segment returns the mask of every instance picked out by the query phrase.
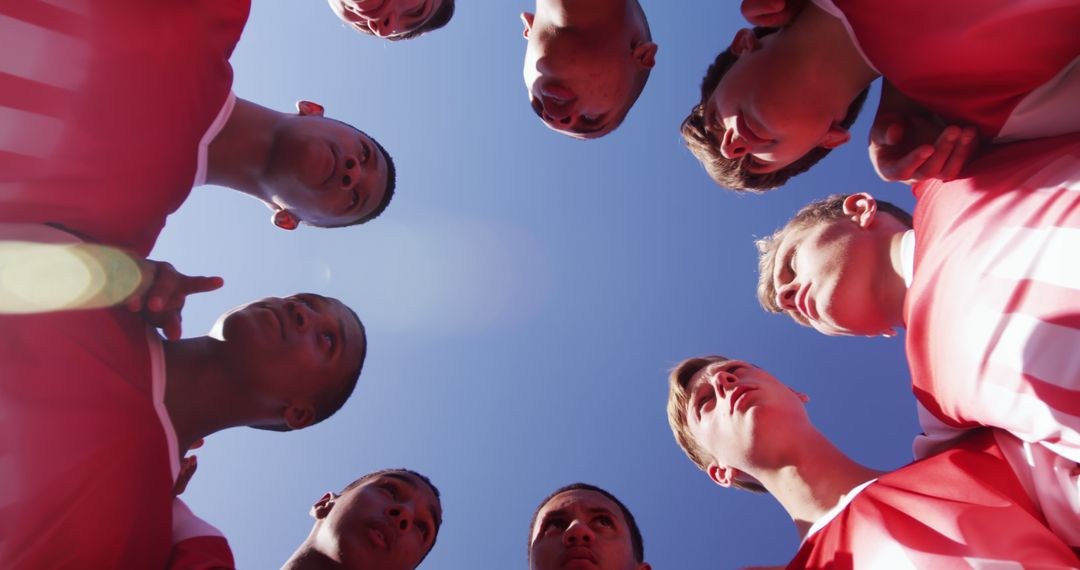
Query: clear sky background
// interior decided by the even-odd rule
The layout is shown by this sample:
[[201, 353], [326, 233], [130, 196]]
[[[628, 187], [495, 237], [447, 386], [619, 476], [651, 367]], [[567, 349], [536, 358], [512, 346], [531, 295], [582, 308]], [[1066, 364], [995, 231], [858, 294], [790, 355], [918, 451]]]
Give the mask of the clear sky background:
[[917, 430], [902, 338], [829, 338], [762, 311], [755, 301], [756, 252], [751, 240], [770, 233], [807, 202], [831, 193], [866, 190], [911, 209], [908, 187], [879, 182], [868, 161], [865, 144], [877, 90], [848, 143], [807, 174], [766, 196], [739, 196], [715, 186], [680, 141], [677, 127], [695, 100], [705, 68], [742, 25], [737, 2], [651, 1], [644, 4], [659, 51], [650, 81], [622, 127], [601, 140], [582, 142], [552, 133], [531, 112], [521, 74], [525, 45], [518, 13], [534, 8], [528, 0], [464, 0], [448, 27], [416, 40], [391, 44], [347, 30], [319, 0], [257, 0], [233, 60], [236, 94], [276, 109], [290, 111], [298, 98], [322, 102], [329, 115], [353, 124], [378, 139], [393, 155], [398, 167], [398, 193], [386, 213], [372, 224], [347, 229], [282, 231], [270, 225], [270, 212], [251, 198], [212, 187], [199, 188], [168, 223], [153, 255], [190, 274], [221, 275], [227, 282], [221, 291], [190, 298], [184, 324], [187, 337], [205, 333], [222, 311], [259, 297], [311, 291], [338, 297], [355, 309], [367, 325], [370, 353], [356, 392], [341, 412], [320, 426], [288, 435], [240, 428], [212, 436], [198, 453], [200, 467], [184, 497], [196, 512], [226, 532], [240, 568], [277, 568], [310, 532], [309, 506], [326, 491], [339, 489], [366, 471], [405, 465], [428, 475], [442, 491], [446, 522], [423, 569], [525, 569], [529, 519], [539, 500], [560, 485], [584, 480], [617, 494], [633, 510], [644, 534], [646, 558], [656, 570], [785, 564], [798, 548], [794, 526], [773, 498], [717, 487], [678, 448], [665, 420], [666, 371], [685, 357], [715, 352], [752, 361], [812, 398], [808, 409], [818, 427], [852, 457], [875, 468], [892, 469], [910, 461], [910, 443]]

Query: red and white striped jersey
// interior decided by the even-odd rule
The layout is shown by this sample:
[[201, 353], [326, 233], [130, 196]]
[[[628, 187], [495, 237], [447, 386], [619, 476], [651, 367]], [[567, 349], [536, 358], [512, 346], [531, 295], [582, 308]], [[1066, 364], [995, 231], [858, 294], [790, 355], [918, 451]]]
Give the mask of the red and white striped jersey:
[[1040, 444], [1071, 461], [1080, 461], [1080, 265], [1075, 262], [1080, 248], [1080, 135], [997, 146], [968, 166], [965, 178], [944, 182], [936, 180], [916, 184], [914, 275], [904, 304], [908, 356], [915, 395], [928, 412], [947, 425], [956, 428], [991, 426], [1004, 429], [1024, 441]]
[[0, 2], [0, 144], [0, 222], [59, 224], [89, 241], [128, 248], [145, 256], [151, 249], [168, 216], [180, 206], [205, 167], [206, 148], [230, 111], [232, 70], [228, 60], [246, 22], [251, 0], [96, 0], [92, 2], [55, 2], [43, 0]]
[[865, 0], [813, 0], [820, 8], [842, 20], [866, 61], [905, 95], [956, 124], [977, 126], [985, 139], [1018, 140], [1080, 132], [1080, 33], [1080, 1], [1067, 0], [901, 0], [885, 2]]
[[221, 531], [195, 515], [180, 498], [176, 498], [173, 507], [173, 546], [167, 569], [172, 570], [235, 570], [235, 564], [229, 544]]
[[1048, 529], [996, 445], [990, 429], [969, 433], [943, 453], [913, 463], [852, 490], [836, 508], [812, 527], [788, 569], [827, 569], [834, 570], [874, 568], [904, 569], [1079, 568], [1080, 559]]

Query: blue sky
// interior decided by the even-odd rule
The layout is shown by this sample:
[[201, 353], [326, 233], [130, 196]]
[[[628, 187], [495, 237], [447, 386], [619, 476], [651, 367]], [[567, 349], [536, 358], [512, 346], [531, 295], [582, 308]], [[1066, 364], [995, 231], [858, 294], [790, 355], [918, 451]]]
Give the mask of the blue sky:
[[189, 299], [184, 322], [186, 336], [205, 333], [220, 312], [258, 297], [310, 291], [336, 296], [354, 308], [367, 324], [371, 351], [353, 399], [326, 424], [288, 435], [239, 428], [213, 436], [199, 452], [200, 468], [184, 496], [195, 511], [227, 533], [240, 568], [270, 568], [282, 564], [310, 530], [309, 506], [323, 494], [377, 468], [407, 466], [429, 475], [444, 494], [445, 524], [424, 569], [524, 569], [529, 518], [540, 499], [558, 486], [579, 480], [606, 487], [627, 503], [644, 531], [646, 558], [656, 568], [721, 568], [786, 563], [798, 546], [794, 526], [773, 499], [717, 487], [678, 450], [665, 420], [666, 370], [685, 357], [715, 352], [750, 360], [811, 397], [810, 416], [847, 453], [872, 467], [889, 469], [906, 463], [917, 428], [901, 336], [893, 339], [829, 338], [762, 311], [755, 301], [756, 255], [752, 239], [770, 233], [804, 203], [831, 193], [866, 190], [911, 209], [908, 187], [879, 182], [869, 164], [864, 143], [874, 104], [869, 104], [849, 143], [808, 174], [766, 196], [739, 196], [716, 187], [681, 143], [677, 126], [694, 102], [703, 70], [741, 24], [736, 3], [689, 1], [644, 3], [660, 53], [649, 83], [622, 127], [604, 139], [582, 143], [545, 129], [529, 108], [521, 74], [524, 46], [518, 14], [534, 7], [527, 1], [462, 1], [449, 27], [413, 41], [389, 44], [348, 31], [321, 2], [257, 2], [233, 60], [237, 95], [283, 111], [300, 98], [323, 102], [329, 115], [353, 124], [378, 139], [395, 156], [399, 182], [394, 202], [378, 221], [356, 228], [284, 232], [271, 226], [269, 211], [250, 198], [214, 187], [200, 187], [170, 220], [152, 256], [191, 274], [222, 275], [224, 289]]

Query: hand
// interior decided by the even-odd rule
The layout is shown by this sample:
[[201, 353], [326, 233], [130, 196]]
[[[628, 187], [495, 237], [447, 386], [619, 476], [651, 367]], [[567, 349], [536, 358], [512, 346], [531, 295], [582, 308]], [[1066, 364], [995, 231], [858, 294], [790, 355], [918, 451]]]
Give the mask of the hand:
[[[185, 491], [187, 485], [197, 469], [197, 456], [191, 455], [181, 459], [180, 463], [180, 467], [176, 482], [174, 484], [174, 496], [179, 496]], [[201, 447], [204, 440], [200, 439], [188, 449], [189, 451]]]
[[752, 25], [776, 28], [789, 24], [798, 14], [805, 4], [806, 0], [742, 0], [741, 7], [742, 16]]
[[181, 333], [181, 311], [188, 295], [215, 290], [223, 286], [223, 279], [219, 277], [188, 276], [180, 273], [169, 263], [142, 259], [139, 263], [142, 274], [142, 279], [138, 288], [124, 303], [131, 312], [142, 312], [146, 321], [153, 326], [161, 329], [169, 340], [179, 340]]
[[937, 116], [907, 98], [886, 83], [882, 87], [882, 94], [877, 115], [871, 128], [869, 150], [870, 158], [881, 179], [888, 181], [899, 181], [909, 184], [926, 179], [950, 180], [956, 178], [978, 148], [979, 139], [976, 128], [944, 124]]

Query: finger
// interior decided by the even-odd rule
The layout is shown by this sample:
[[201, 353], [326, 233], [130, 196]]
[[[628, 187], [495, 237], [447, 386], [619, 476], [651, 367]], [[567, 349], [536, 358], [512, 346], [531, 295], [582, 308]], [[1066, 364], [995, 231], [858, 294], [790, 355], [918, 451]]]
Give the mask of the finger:
[[911, 179], [916, 171], [934, 152], [934, 147], [930, 145], [921, 145], [902, 157], [893, 161], [883, 161], [880, 168], [883, 178], [889, 181], [902, 181]]
[[943, 167], [939, 175], [942, 180], [952, 180], [959, 176], [960, 172], [974, 154], [978, 146], [978, 138], [976, 130], [972, 127], [966, 127], [961, 133], [955, 148]]
[[159, 264], [153, 283], [146, 295], [146, 308], [148, 311], [155, 312], [161, 311], [164, 307], [167, 299], [172, 295], [179, 285], [181, 274], [179, 274], [171, 264], [164, 262]]
[[903, 140], [904, 128], [902, 121], [898, 120], [892, 114], [888, 114], [875, 121], [871, 128], [870, 137], [872, 142], [883, 145], [894, 145], [898, 144]]
[[942, 169], [948, 159], [952, 154], [957, 144], [960, 133], [960, 127], [950, 126], [945, 128], [939, 136], [935, 144], [933, 153], [915, 172], [915, 176], [921, 179], [939, 177]]
[[163, 331], [167, 339], [171, 341], [176, 341], [180, 340], [182, 332], [181, 327], [181, 314], [177, 311], [168, 316], [165, 320], [162, 326]]
[[749, 21], [756, 24], [755, 19], [765, 15], [769, 15], [783, 11], [785, 4], [785, 0], [743, 0], [741, 4], [741, 11], [744, 17]]
[[182, 276], [182, 281], [179, 288], [185, 295], [212, 291], [221, 288], [224, 283], [223, 278], [216, 276]]

